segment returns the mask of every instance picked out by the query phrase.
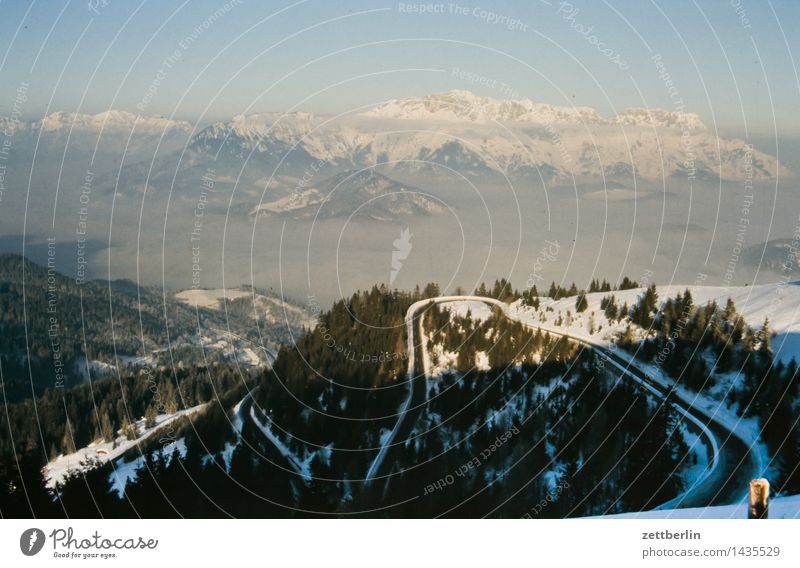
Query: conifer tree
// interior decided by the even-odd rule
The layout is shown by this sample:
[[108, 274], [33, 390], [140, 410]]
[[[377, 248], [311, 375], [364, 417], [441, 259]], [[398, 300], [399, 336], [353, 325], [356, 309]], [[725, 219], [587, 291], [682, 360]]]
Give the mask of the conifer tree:
[[150, 404], [147, 408], [144, 415], [145, 419], [145, 428], [150, 429], [155, 427], [156, 423], [157, 411], [154, 404]]
[[759, 333], [759, 341], [760, 339], [759, 352], [763, 355], [768, 355], [771, 351], [771, 343], [770, 338], [771, 332], [768, 318], [765, 318], [764, 322], [761, 329]]
[[76, 451], [72, 427], [69, 419], [67, 419], [64, 427], [64, 431], [61, 443], [62, 453], [66, 455], [67, 454], [71, 454]]
[[115, 438], [114, 433], [114, 429], [107, 411], [104, 411], [101, 416], [100, 433], [104, 441], [111, 442]]

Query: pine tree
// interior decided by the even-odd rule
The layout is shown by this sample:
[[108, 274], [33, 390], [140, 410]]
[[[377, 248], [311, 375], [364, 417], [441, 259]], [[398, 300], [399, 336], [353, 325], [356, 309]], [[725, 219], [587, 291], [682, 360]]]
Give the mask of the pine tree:
[[731, 333], [731, 340], [735, 345], [741, 342], [745, 336], [746, 332], [746, 328], [744, 320], [741, 316], [737, 314], [734, 321], [733, 325], [733, 329]]
[[729, 297], [727, 300], [723, 313], [723, 317], [722, 328], [726, 334], [730, 335], [734, 328], [734, 323], [737, 315], [734, 301]]
[[617, 319], [618, 315], [618, 309], [615, 296], [613, 294], [604, 298], [605, 305], [601, 306], [604, 310], [606, 317], [609, 321], [613, 321]]
[[67, 419], [64, 427], [64, 431], [61, 442], [61, 448], [63, 454], [71, 454], [76, 451], [73, 433], [70, 421]]
[[626, 275], [618, 287], [619, 290], [627, 290], [636, 288], [640, 287], [636, 281], [630, 280]]
[[655, 284], [652, 284], [645, 292], [633, 310], [632, 318], [635, 323], [644, 328], [649, 328], [653, 322], [653, 314], [657, 308], [658, 295]]
[[768, 318], [765, 318], [764, 322], [758, 336], [759, 340], [760, 340], [759, 351], [762, 355], [769, 355], [771, 352], [771, 343], [770, 338], [771, 332]]
[[114, 428], [112, 424], [107, 411], [104, 411], [101, 416], [100, 429], [100, 433], [104, 441], [111, 442], [115, 438], [114, 433]]
[[747, 326], [742, 342], [743, 349], [748, 353], [755, 352], [757, 340], [756, 335], [752, 328], [748, 327]]
[[156, 426], [156, 422], [157, 412], [155, 405], [149, 404], [147, 408], [144, 415], [145, 419], [145, 428], [150, 429]]
[[123, 419], [122, 432], [127, 440], [137, 440], [138, 436], [137, 430], [135, 424], [132, 423], [126, 418]]
[[440, 295], [440, 288], [438, 284], [434, 283], [428, 283], [425, 287], [422, 295], [426, 298], [431, 298], [436, 297]]

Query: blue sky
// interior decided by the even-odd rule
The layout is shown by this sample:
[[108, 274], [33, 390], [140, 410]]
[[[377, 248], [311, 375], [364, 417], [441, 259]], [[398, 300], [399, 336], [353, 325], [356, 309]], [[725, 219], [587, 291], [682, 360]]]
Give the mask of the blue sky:
[[[507, 94], [559, 105], [588, 105], [607, 115], [629, 106], [674, 108], [677, 100], [725, 133], [763, 135], [800, 136], [800, 85], [795, 58], [800, 55], [800, 2], [739, 0], [648, 2], [644, 0], [579, 2], [535, 1], [422, 3], [435, 13], [408, 13], [414, 3], [333, 1], [264, 2], [229, 0], [227, 11], [218, 12], [225, 0], [136, 2], [116, 0], [20, 2], [0, 1], [0, 114], [10, 114], [20, 83], [28, 83], [27, 100], [20, 106], [27, 119], [58, 110], [94, 113], [111, 108], [204, 121], [224, 119], [239, 113], [294, 109], [333, 114], [394, 97], [419, 95], [457, 88], [499, 98]], [[454, 68], [482, 81], [475, 83], [454, 73]], [[661, 74], [668, 72], [673, 82], [671, 93]], [[652, 58], [661, 55], [661, 68]]]

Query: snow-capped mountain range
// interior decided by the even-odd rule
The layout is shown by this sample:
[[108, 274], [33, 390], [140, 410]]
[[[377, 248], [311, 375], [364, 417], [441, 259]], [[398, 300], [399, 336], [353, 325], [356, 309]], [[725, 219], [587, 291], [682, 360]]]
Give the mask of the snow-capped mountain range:
[[384, 174], [393, 170], [472, 176], [542, 177], [545, 181], [565, 181], [575, 177], [629, 177], [634, 173], [645, 179], [680, 177], [739, 179], [770, 179], [790, 172], [774, 158], [751, 148], [744, 141], [720, 138], [704, 126], [698, 116], [659, 109], [628, 108], [608, 120], [589, 107], [561, 107], [524, 100], [498, 100], [458, 90], [424, 97], [392, 100], [363, 112], [335, 119], [305, 113], [275, 114], [271, 113], [237, 117], [228, 122], [214, 124], [194, 137], [190, 145], [197, 150], [217, 152], [221, 149], [242, 159], [266, 158], [286, 169], [312, 161], [349, 169], [384, 164]]
[[532, 179], [550, 183], [571, 183], [572, 179], [633, 179], [633, 175], [650, 181], [665, 178], [685, 179], [766, 180], [791, 173], [776, 158], [756, 150], [741, 140], [720, 138], [694, 114], [657, 109], [630, 108], [608, 119], [590, 107], [562, 107], [526, 100], [499, 100], [457, 90], [422, 97], [391, 100], [361, 112], [338, 117], [323, 116], [302, 112], [243, 115], [193, 131], [190, 123], [158, 117], [142, 117], [123, 111], [109, 111], [96, 115], [53, 113], [36, 122], [17, 125], [20, 130], [40, 131], [61, 141], [68, 128], [72, 135], [113, 137], [134, 132], [128, 151], [139, 142], [149, 150], [158, 136], [159, 159], [173, 167], [172, 153], [181, 156], [181, 167], [213, 162], [235, 178], [248, 167], [255, 176], [302, 177], [312, 173], [318, 180], [346, 171], [378, 167], [381, 174], [418, 184], [419, 176], [467, 177], [476, 180]]
[[41, 119], [29, 122], [19, 122], [17, 128], [21, 130], [41, 131], [45, 133], [49, 133], [72, 129], [80, 131], [100, 132], [102, 130], [113, 132], [121, 130], [128, 132], [132, 130], [149, 133], [176, 130], [189, 132], [193, 126], [190, 122], [174, 120], [159, 116], [144, 116], [121, 110], [109, 110], [94, 115], [59, 111], [46, 115]]
[[501, 100], [475, 95], [468, 91], [455, 90], [419, 98], [394, 99], [364, 112], [363, 116], [404, 120], [428, 120], [483, 123], [514, 122], [565, 126], [617, 125], [673, 128], [682, 125], [692, 129], [706, 129], [698, 115], [691, 113], [680, 113], [658, 109], [628, 108], [609, 120], [601, 117], [595, 109], [588, 107], [560, 107], [527, 99]]

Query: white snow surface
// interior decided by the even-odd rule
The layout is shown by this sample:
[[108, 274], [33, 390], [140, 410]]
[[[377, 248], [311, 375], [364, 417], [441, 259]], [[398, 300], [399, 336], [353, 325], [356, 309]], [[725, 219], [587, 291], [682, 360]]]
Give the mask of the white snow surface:
[[491, 315], [492, 311], [490, 307], [485, 302], [479, 301], [456, 301], [441, 304], [441, 307], [447, 310], [452, 314], [461, 317], [465, 317], [469, 314], [472, 320], [483, 322], [487, 320]]
[[[680, 509], [648, 511], [644, 512], [609, 515], [602, 517], [610, 519], [746, 519], [748, 506], [745, 501], [734, 505]], [[771, 500], [769, 504], [769, 519], [795, 519], [800, 518], [800, 495], [780, 496]]]
[[440, 378], [454, 369], [456, 365], [458, 357], [458, 353], [445, 350], [443, 344], [437, 343], [432, 346], [430, 356], [432, 364], [430, 368], [430, 378]]
[[[689, 289], [696, 306], [702, 306], [714, 300], [723, 308], [728, 298], [733, 299], [738, 313], [742, 315], [749, 326], [759, 330], [765, 319], [769, 318], [770, 328], [776, 335], [772, 340], [772, 347], [779, 359], [787, 361], [794, 357], [800, 359], [800, 281], [783, 284], [771, 284], [739, 287], [682, 285], [656, 286], [660, 303]], [[613, 293], [619, 306], [626, 303], [630, 306], [635, 305], [645, 288], [638, 288], [630, 290], [587, 294], [588, 309], [580, 314], [575, 313], [575, 296], [556, 301], [542, 297], [539, 312], [545, 312], [547, 319], [542, 328], [551, 328], [582, 338], [609, 342], [613, 332], [619, 332], [626, 324], [609, 325], [600, 307], [601, 299]], [[538, 320], [531, 321], [534, 310], [523, 306], [518, 302], [511, 306], [511, 312], [524, 316], [535, 325], [539, 325]], [[567, 311], [571, 312], [573, 321], [559, 326], [554, 325], [559, 311], [565, 320]], [[589, 317], [594, 312], [595, 327], [602, 325], [602, 330], [596, 330], [593, 334], [588, 331]]]
[[176, 299], [188, 305], [209, 309], [219, 309], [223, 299], [233, 300], [247, 296], [252, 293], [237, 289], [189, 289], [179, 292], [175, 295]]
[[[121, 458], [114, 463], [114, 469], [108, 479], [112, 486], [112, 491], [116, 492], [120, 498], [123, 497], [127, 483], [136, 477], [136, 470], [140, 468], [145, 462], [144, 456], [140, 456], [128, 462]], [[162, 448], [154, 451], [150, 454], [155, 457], [159, 453], [164, 457], [167, 465], [169, 465], [176, 449], [181, 458], [185, 458], [187, 451], [185, 442], [185, 438], [181, 438], [166, 445]]]

